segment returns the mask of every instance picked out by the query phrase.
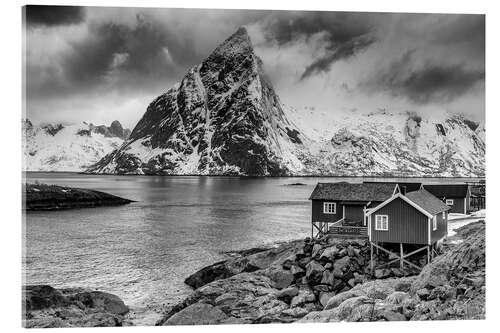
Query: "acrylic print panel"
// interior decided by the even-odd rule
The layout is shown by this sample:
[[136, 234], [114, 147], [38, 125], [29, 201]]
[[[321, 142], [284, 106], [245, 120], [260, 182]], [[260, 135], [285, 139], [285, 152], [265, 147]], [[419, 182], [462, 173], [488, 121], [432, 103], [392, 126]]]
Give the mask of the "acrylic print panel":
[[[484, 232], [485, 210], [485, 62], [485, 15], [143, 8], [24, 6], [26, 111], [23, 120], [24, 247], [23, 258], [23, 327], [246, 324], [261, 323], [483, 319], [485, 296]], [[376, 216], [384, 216], [383, 227], [376, 227]]]

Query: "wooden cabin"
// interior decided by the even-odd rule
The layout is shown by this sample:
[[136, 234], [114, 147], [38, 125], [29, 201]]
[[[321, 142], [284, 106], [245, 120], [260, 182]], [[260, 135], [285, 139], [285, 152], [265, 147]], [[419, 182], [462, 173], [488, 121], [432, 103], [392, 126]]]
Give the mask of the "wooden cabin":
[[[403, 194], [398, 192], [377, 206], [367, 210], [366, 214], [368, 222], [368, 235], [372, 250], [372, 257], [374, 247], [395, 256], [402, 266], [406, 264], [420, 268], [408, 261], [408, 257], [426, 249], [428, 263], [435, 252], [436, 244], [447, 236], [449, 206], [422, 187], [420, 190]], [[399, 250], [396, 254], [388, 247], [392, 244], [399, 244]], [[404, 246], [412, 245], [410, 253], [404, 254]]]
[[438, 185], [431, 184], [427, 185], [423, 185], [422, 187], [431, 193], [436, 197], [440, 199], [447, 205], [451, 208], [450, 213], [458, 213], [467, 214], [470, 210], [470, 201], [471, 195], [470, 186], [467, 184], [440, 184]]
[[383, 202], [397, 193], [399, 193], [399, 188], [397, 184], [385, 183], [355, 183], [340, 182], [336, 183], [318, 183], [309, 198], [312, 203], [312, 221], [311, 231], [312, 237], [317, 237], [327, 233], [331, 233], [363, 236], [367, 236], [367, 222], [365, 218], [365, 213], [367, 209], [372, 208]]

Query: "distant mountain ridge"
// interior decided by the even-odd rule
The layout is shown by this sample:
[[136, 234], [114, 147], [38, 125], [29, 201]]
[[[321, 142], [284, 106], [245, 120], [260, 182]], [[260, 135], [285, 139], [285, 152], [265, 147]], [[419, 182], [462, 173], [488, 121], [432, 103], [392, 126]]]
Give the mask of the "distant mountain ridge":
[[103, 158], [86, 171], [92, 173], [133, 174], [179, 174], [273, 176], [298, 175], [373, 176], [484, 176], [485, 168], [484, 126], [476, 124], [458, 115], [448, 114], [430, 119], [411, 112], [390, 113], [385, 110], [367, 113], [338, 114], [334, 117], [317, 112], [309, 114], [283, 105], [263, 71], [262, 62], [255, 54], [245, 27], [240, 29], [221, 44], [199, 65], [192, 67], [180, 82], [152, 102], [124, 144]]
[[130, 133], [130, 129], [124, 129], [119, 121], [113, 121], [110, 126], [101, 125], [97, 126], [85, 122], [78, 124], [65, 125], [61, 124], [55, 124], [33, 125], [29, 118], [22, 121], [23, 141], [23, 149], [24, 157], [23, 169], [27, 171], [75, 171], [79, 172], [84, 170], [121, 145], [125, 139], [127, 139]]

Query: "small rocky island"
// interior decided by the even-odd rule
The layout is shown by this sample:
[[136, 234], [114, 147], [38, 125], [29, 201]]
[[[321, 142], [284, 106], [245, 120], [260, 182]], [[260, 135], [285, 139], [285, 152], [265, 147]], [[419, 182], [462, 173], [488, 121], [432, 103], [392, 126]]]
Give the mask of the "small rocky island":
[[251, 323], [330, 322], [347, 321], [381, 321], [485, 319], [485, 224], [483, 220], [457, 229], [457, 234], [446, 241], [440, 254], [419, 273], [393, 268], [377, 269], [373, 277], [369, 272], [369, 246], [367, 241], [356, 239], [323, 238], [318, 240], [308, 239], [291, 242], [269, 249], [246, 251], [229, 259], [204, 268], [187, 278], [185, 282], [196, 289], [184, 301], [170, 308], [156, 325], [246, 324]]
[[122, 205], [133, 202], [132, 200], [126, 199], [107, 193], [93, 190], [42, 184], [31, 184], [27, 183], [23, 192], [23, 200], [26, 211], [44, 210], [56, 210], [76, 208], [81, 208], [105, 206]]

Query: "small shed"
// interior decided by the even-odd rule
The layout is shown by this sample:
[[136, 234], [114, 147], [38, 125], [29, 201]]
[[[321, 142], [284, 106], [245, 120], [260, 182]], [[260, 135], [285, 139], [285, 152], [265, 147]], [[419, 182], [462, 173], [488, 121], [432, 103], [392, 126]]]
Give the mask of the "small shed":
[[[414, 265], [404, 259], [409, 256], [421, 251], [427, 249], [428, 253], [428, 261], [430, 261], [430, 257], [435, 251], [435, 245], [447, 235], [448, 215], [449, 207], [425, 189], [421, 189], [417, 191], [410, 192], [405, 195], [397, 193], [387, 200], [375, 207], [367, 211], [368, 227], [368, 233], [370, 244], [375, 247], [384, 251], [389, 252], [382, 244], [399, 244], [401, 265], [405, 262], [411, 265]], [[417, 250], [410, 253], [404, 256], [404, 246], [409, 244], [419, 246]]]
[[447, 205], [451, 208], [450, 213], [460, 213], [465, 214], [470, 211], [470, 201], [471, 195], [470, 186], [467, 184], [431, 184], [425, 185], [425, 184], [421, 186], [431, 193], [436, 197], [440, 199]]

